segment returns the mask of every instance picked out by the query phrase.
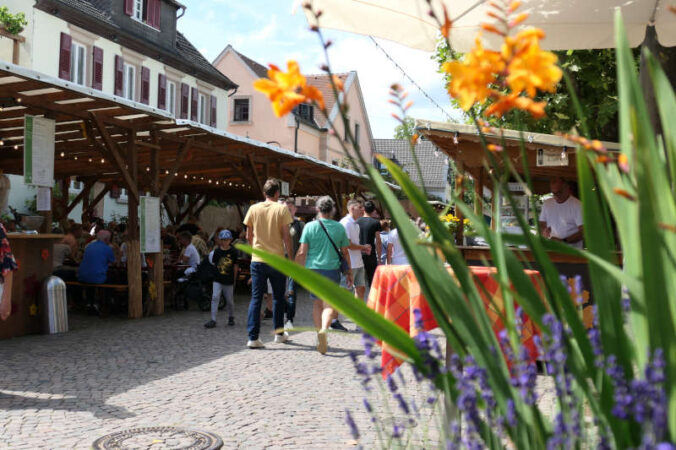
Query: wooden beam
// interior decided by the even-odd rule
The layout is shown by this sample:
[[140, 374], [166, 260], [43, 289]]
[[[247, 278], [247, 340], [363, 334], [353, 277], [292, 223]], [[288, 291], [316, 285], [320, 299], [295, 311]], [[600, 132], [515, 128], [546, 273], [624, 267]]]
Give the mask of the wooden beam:
[[206, 198], [206, 194], [198, 194], [191, 200], [189, 200], [187, 207], [184, 211], [177, 216], [176, 223], [179, 224], [187, 217], [191, 216], [194, 208], [200, 200]]
[[[118, 144], [112, 140], [103, 122], [95, 113], [91, 113], [91, 116], [105, 144], [107, 149], [112, 157], [112, 161], [114, 162], [121, 174], [129, 192], [134, 199], [137, 205], [139, 201], [139, 197], [137, 185], [137, 180], [132, 177], [120, 154]], [[134, 161], [128, 161], [128, 163], [136, 164], [136, 147], [128, 142], [129, 148], [133, 149]]]
[[161, 145], [150, 143], [143, 141], [136, 140], [135, 143], [138, 146], [153, 149], [157, 150], [161, 150]]
[[[128, 200], [127, 255], [127, 273], [129, 290], [128, 305], [128, 317], [134, 319], [141, 318], [143, 314], [142, 295], [142, 270], [138, 215], [138, 193], [136, 197], [129, 196]], [[127, 153], [128, 173], [135, 188], [138, 180], [137, 149], [135, 142], [135, 132], [131, 130], [128, 132]]]
[[252, 175], [257, 187], [262, 195], [265, 196], [264, 192], [263, 185], [261, 182], [260, 178], [259, 178], [256, 170], [256, 166], [252, 155], [250, 153], [247, 157]]
[[300, 173], [300, 169], [295, 169], [293, 172], [293, 177], [290, 183], [289, 184], [289, 193], [291, 194], [294, 190]]
[[[87, 197], [89, 193], [94, 184], [94, 181], [85, 181], [82, 191], [77, 195], [66, 209], [65, 215], [68, 216], [72, 211], [82, 200], [86, 195]], [[66, 191], [66, 196], [68, 195]]]
[[191, 214], [199, 218], [199, 216], [202, 211], [208, 204], [211, 199], [209, 195], [205, 194], [203, 198], [202, 204]]
[[169, 174], [165, 177], [163, 181], [160, 189], [157, 195], [161, 198], [165, 196], [169, 189], [175, 177], [175, 175], [178, 171], [181, 165], [185, 159], [189, 151], [193, 145], [193, 140], [189, 139], [181, 145], [178, 151], [176, 159]]
[[[87, 215], [91, 212], [110, 190], [110, 185], [106, 184], [103, 189], [90, 203], [87, 209], [86, 210]], [[83, 214], [85, 214], [85, 212], [83, 209]]]
[[171, 222], [175, 225], [177, 224], [176, 220], [176, 216], [172, 213], [170, 206], [168, 202], [168, 196], [165, 195], [165, 196], [161, 198], [162, 203], [165, 207], [165, 211]]

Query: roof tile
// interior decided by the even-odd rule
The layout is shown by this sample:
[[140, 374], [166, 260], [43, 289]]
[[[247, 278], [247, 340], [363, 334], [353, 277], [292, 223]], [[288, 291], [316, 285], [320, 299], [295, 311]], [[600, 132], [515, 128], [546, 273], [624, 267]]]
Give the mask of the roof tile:
[[[424, 140], [419, 140], [415, 147], [415, 153], [419, 161], [426, 188], [430, 189], [434, 188], [439, 189], [445, 188], [447, 181], [447, 175], [448, 165], [441, 162], [445, 160], [444, 154], [438, 151], [437, 147], [430, 141]], [[401, 139], [374, 139], [374, 143], [375, 153], [383, 155], [391, 159], [395, 158], [400, 167], [407, 172], [412, 181], [418, 186], [420, 186], [420, 178], [413, 159], [408, 141]]]

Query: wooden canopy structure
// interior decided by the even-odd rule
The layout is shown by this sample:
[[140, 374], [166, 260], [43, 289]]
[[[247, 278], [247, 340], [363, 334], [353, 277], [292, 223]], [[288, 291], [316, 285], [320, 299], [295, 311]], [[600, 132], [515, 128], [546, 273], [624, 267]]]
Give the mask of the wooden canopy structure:
[[[290, 195], [331, 195], [340, 206], [340, 197], [347, 193], [364, 191], [366, 178], [361, 174], [282, 149], [187, 120], [176, 120], [165, 111], [51, 77], [3, 61], [0, 65], [0, 169], [6, 173], [23, 175], [24, 115], [44, 116], [56, 121], [55, 178], [65, 193], [71, 176], [84, 182], [84, 190], [65, 208], [68, 213], [80, 201], [86, 202], [83, 209], [92, 208], [114, 186], [126, 188], [128, 193], [129, 236], [128, 249], [129, 315], [134, 318], [142, 316], [140, 246], [137, 226], [139, 197], [145, 193], [166, 200], [170, 194], [189, 194], [188, 207], [171, 219], [178, 222], [189, 215], [197, 215], [210, 199], [227, 200], [239, 203], [262, 198], [263, 185], [267, 177], [275, 177], [288, 182]], [[153, 306], [154, 313], [162, 314], [164, 306], [162, 289], [163, 271], [162, 254], [155, 254], [151, 277], [157, 287], [157, 298]], [[95, 182], [104, 182], [107, 187], [90, 202], [89, 193]]]
[[[488, 144], [505, 145], [503, 151], [508, 154], [514, 167], [523, 176], [523, 165], [520, 145], [522, 140], [526, 150], [527, 164], [533, 183], [534, 194], [545, 194], [550, 192], [549, 183], [550, 178], [557, 176], [573, 181], [577, 179], [577, 172], [575, 146], [562, 137], [548, 134], [502, 130], [501, 134], [491, 133], [483, 134]], [[416, 120], [415, 125], [418, 133], [431, 141], [455, 162], [460, 177], [468, 175], [474, 180], [475, 198], [480, 200], [475, 202], [475, 208], [478, 214], [482, 207], [481, 201], [485, 187], [493, 192], [486, 157], [477, 128], [472, 125]], [[542, 153], [561, 156], [559, 165], [549, 165], [537, 160]], [[619, 145], [615, 143], [602, 142], [609, 151], [619, 151]], [[462, 226], [457, 238], [462, 241]]]

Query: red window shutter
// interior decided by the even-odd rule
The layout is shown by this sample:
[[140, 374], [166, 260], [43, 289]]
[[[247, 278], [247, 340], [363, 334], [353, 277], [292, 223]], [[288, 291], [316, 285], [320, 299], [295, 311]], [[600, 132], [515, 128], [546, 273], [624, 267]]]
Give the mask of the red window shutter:
[[124, 67], [124, 61], [122, 57], [116, 54], [115, 59], [115, 64], [114, 87], [114, 94], [118, 96], [123, 96], [123, 89]]
[[167, 80], [164, 74], [160, 73], [158, 76], [158, 101], [157, 105], [159, 109], [166, 110], [167, 106], [166, 102], [166, 98]]
[[70, 35], [62, 32], [60, 39], [60, 47], [59, 68], [58, 72], [61, 79], [70, 80], [71, 64], [71, 53], [72, 39]]
[[183, 82], [181, 85], [181, 100], [180, 104], [181, 108], [180, 113], [180, 119], [188, 119], [189, 99], [189, 86]]
[[191, 110], [190, 119], [193, 121], [197, 121], [198, 115], [198, 92], [197, 88], [191, 88]]
[[147, 104], [149, 103], [150, 87], [150, 69], [142, 66], [141, 69], [141, 92], [140, 99], [141, 103]]
[[210, 101], [210, 126], [215, 127], [217, 126], [217, 97], [215, 96], [211, 96]]
[[103, 68], [103, 51], [101, 48], [94, 46], [93, 49], [93, 54], [92, 87], [95, 89], [102, 90]]
[[134, 8], [133, 1], [135, 0], [124, 0], [125, 2], [124, 7], [124, 11], [126, 15], [131, 16], [133, 15]]
[[147, 9], [147, 24], [157, 29], [161, 28], [160, 27], [161, 0], [148, 0]]

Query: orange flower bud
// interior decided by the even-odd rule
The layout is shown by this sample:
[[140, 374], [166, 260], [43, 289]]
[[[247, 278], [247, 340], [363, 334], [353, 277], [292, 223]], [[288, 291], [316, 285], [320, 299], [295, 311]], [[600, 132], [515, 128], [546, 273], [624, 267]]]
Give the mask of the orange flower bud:
[[486, 31], [489, 32], [500, 35], [500, 36], [504, 36], [507, 34], [506, 33], [502, 31], [497, 29], [494, 25], [490, 24], [481, 24], [481, 28]]
[[413, 134], [413, 135], [410, 140], [411, 146], [415, 146], [417, 143], [419, 136], [419, 134], [417, 133]]
[[518, 1], [515, 1], [511, 2], [508, 8], [508, 13], [512, 13], [513, 12], [521, 6], [522, 2], [517, 0]]
[[452, 21], [450, 19], [445, 5], [443, 5], [444, 21], [443, 25], [442, 25], [440, 30], [443, 37], [447, 39], [448, 39], [452, 25]]
[[502, 152], [504, 149], [505, 148], [500, 145], [494, 144], [488, 144], [487, 147], [488, 150], [492, 152]]
[[529, 17], [529, 13], [524, 13], [520, 14], [514, 19], [509, 23], [509, 27], [511, 28], [516, 26], [523, 22]]
[[403, 109], [404, 109], [404, 111], [408, 110], [414, 103], [412, 100], [408, 102], [407, 102]]
[[614, 193], [626, 198], [629, 200], [634, 201], [637, 199], [631, 194], [627, 191], [623, 189], [619, 188], [614, 188], [613, 191]]
[[627, 173], [629, 173], [629, 164], [627, 155], [621, 153], [618, 157], [618, 166], [622, 172]]

